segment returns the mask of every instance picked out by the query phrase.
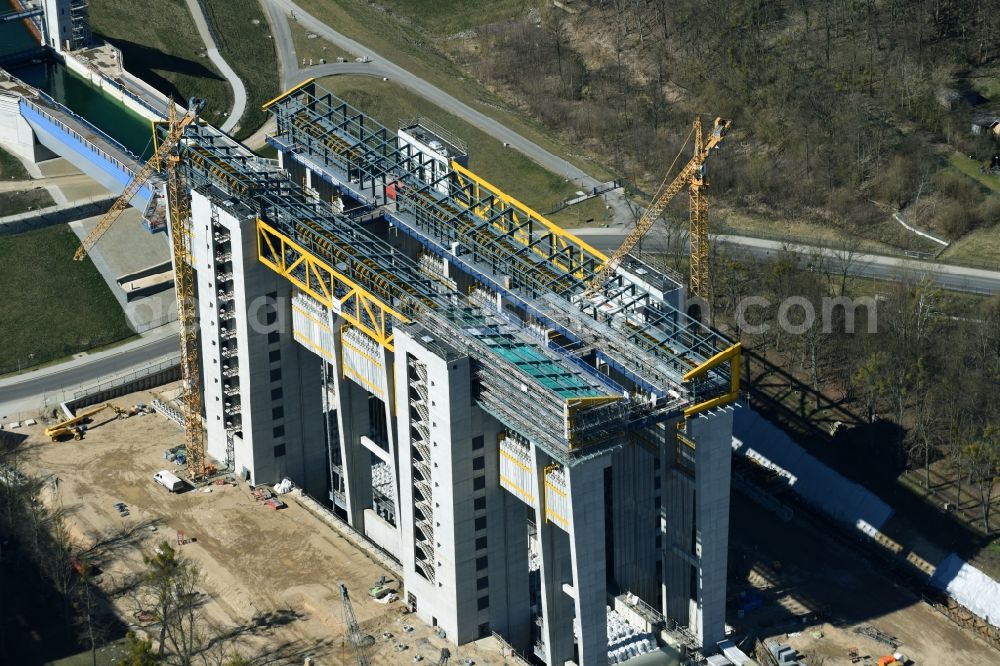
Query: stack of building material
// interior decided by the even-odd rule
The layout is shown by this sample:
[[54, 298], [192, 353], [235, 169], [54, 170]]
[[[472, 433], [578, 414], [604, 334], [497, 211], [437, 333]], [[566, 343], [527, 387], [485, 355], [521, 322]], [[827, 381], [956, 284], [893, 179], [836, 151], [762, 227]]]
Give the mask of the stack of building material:
[[613, 665], [623, 663], [634, 657], [654, 651], [658, 649], [654, 636], [650, 633], [644, 633], [629, 624], [622, 615], [608, 606], [607, 611], [607, 629], [608, 663]]

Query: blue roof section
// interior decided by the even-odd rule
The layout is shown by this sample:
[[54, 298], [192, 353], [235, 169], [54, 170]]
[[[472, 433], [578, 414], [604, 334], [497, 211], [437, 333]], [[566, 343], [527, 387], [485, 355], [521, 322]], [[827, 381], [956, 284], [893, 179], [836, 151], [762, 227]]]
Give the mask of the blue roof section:
[[599, 390], [583, 380], [581, 376], [568, 371], [566, 367], [544, 356], [538, 349], [517, 340], [510, 335], [494, 333], [475, 335], [477, 334], [468, 330], [493, 351], [550, 390], [565, 399], [606, 396], [607, 392]]

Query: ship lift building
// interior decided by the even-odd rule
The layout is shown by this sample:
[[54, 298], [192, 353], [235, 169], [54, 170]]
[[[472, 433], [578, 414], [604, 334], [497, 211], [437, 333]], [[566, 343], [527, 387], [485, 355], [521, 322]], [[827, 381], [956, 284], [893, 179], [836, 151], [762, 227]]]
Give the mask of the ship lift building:
[[180, 150], [190, 193], [208, 453], [254, 484], [290, 478], [402, 564], [402, 598], [458, 645], [495, 632], [520, 651], [553, 664], [607, 664], [616, 647], [608, 611], [622, 595], [664, 617], [710, 654], [724, 638], [732, 419], [739, 383], [739, 347], [684, 314], [685, 289], [679, 280], [630, 256], [595, 296], [586, 287], [607, 256], [468, 170], [467, 149], [459, 139], [424, 119], [387, 128], [309, 80], [266, 105], [278, 124], [269, 141], [278, 151], [278, 161], [262, 159], [208, 125], [189, 125]]

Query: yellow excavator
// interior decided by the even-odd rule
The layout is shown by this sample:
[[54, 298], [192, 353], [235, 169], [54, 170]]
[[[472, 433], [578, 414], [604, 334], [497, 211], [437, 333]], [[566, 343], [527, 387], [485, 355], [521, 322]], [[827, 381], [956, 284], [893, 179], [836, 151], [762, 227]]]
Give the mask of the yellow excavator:
[[134, 412], [110, 403], [105, 403], [78, 412], [75, 416], [54, 425], [45, 430], [45, 434], [54, 442], [66, 437], [71, 437], [76, 440], [81, 440], [86, 429], [83, 423], [103, 411], [108, 409], [113, 410], [118, 418], [125, 418]]

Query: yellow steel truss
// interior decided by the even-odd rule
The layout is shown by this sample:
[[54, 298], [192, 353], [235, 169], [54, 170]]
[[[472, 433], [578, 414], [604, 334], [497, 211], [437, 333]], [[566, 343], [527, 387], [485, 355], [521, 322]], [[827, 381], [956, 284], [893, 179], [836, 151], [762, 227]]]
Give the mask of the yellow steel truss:
[[706, 410], [735, 401], [739, 398], [740, 378], [740, 370], [742, 354], [742, 344], [738, 342], [727, 349], [716, 354], [684, 375], [682, 379], [686, 382], [703, 376], [714, 367], [726, 362], [730, 363], [730, 389], [728, 393], [694, 405], [685, 409], [685, 416], [689, 417]]
[[409, 318], [388, 305], [356, 282], [331, 267], [325, 262], [259, 218], [257, 224], [258, 257], [259, 261], [287, 279], [319, 302], [335, 311], [347, 321], [363, 331], [385, 348], [394, 351], [394, 336], [391, 330], [393, 319], [401, 323], [409, 323]]
[[[480, 204], [471, 209], [476, 216], [487, 221], [492, 220], [492, 226], [503, 233], [509, 233], [511, 238], [522, 245], [531, 246], [533, 252], [563, 270], [581, 279], [588, 278], [598, 266], [585, 270], [584, 261], [588, 256], [600, 264], [607, 260], [606, 255], [573, 234], [563, 229], [532, 209], [481, 178], [453, 160], [451, 164], [458, 185], [475, 201], [489, 200], [492, 205]], [[549, 235], [549, 243], [538, 242], [540, 232]]]
[[300, 89], [315, 81], [315, 77], [310, 77], [289, 89], [263, 104], [261, 108], [262, 110], [266, 110], [271, 106], [289, 96]]
[[696, 117], [692, 129], [695, 139], [694, 153], [691, 159], [676, 176], [671, 177], [672, 166], [654, 195], [650, 207], [645, 211], [632, 230], [595, 275], [588, 286], [588, 294], [598, 293], [614, 274], [624, 257], [640, 243], [673, 198], [686, 186], [690, 184], [691, 292], [708, 300], [709, 278], [708, 256], [709, 252], [708, 221], [707, 186], [704, 176], [704, 165], [710, 152], [719, 145], [731, 125], [731, 121], [716, 118], [709, 138], [704, 140], [700, 118]]
[[199, 340], [199, 330], [196, 295], [196, 279], [192, 249], [192, 239], [190, 193], [181, 170], [181, 157], [171, 154], [167, 159], [171, 244], [173, 252], [175, 275], [175, 291], [181, 332], [180, 339], [182, 375], [185, 390], [182, 397], [188, 470], [193, 479], [201, 479], [207, 474], [205, 431], [202, 423], [203, 403], [203, 392], [200, 379], [201, 366]]
[[163, 143], [156, 144], [155, 121], [153, 125], [154, 153], [138, 170], [126, 186], [122, 193], [105, 215], [101, 218], [90, 233], [82, 241], [74, 256], [75, 261], [84, 259], [89, 251], [118, 219], [123, 212], [129, 205], [131, 200], [146, 184], [153, 175], [160, 170], [163, 163], [174, 150], [183, 135], [185, 128], [196, 120], [202, 104], [193, 99], [189, 103], [189, 108], [183, 117], [177, 118], [176, 109], [171, 99], [168, 109], [168, 133]]

